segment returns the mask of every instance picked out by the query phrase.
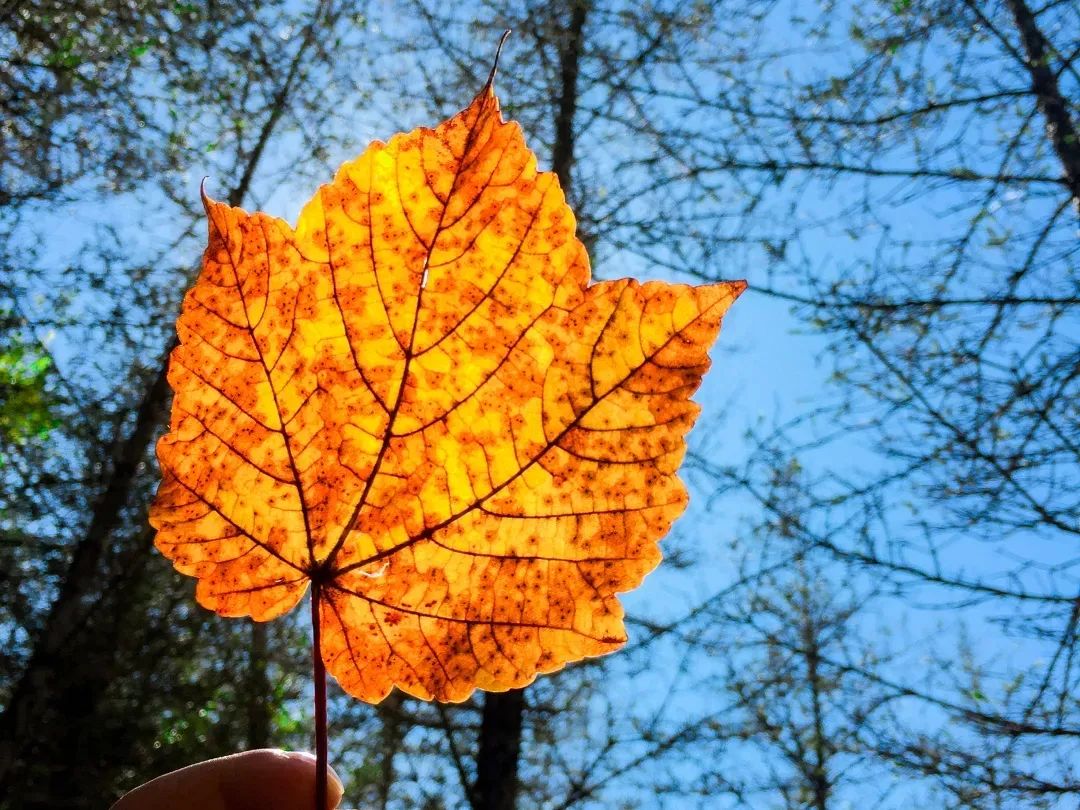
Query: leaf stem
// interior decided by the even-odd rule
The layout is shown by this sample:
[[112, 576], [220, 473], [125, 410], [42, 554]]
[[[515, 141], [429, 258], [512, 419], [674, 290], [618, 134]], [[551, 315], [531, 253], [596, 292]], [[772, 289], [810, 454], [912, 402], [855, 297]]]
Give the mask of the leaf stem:
[[328, 744], [327, 720], [326, 673], [321, 651], [321, 632], [319, 611], [321, 591], [319, 582], [313, 582], [311, 596], [312, 646], [313, 668], [316, 763], [315, 786], [315, 810], [326, 810], [327, 800]]

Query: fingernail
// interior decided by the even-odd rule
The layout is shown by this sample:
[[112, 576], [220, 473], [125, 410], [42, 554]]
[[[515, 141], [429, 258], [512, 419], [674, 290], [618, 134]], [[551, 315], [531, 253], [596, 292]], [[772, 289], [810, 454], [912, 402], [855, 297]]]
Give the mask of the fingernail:
[[344, 787], [340, 778], [332, 767], [333, 766], [327, 765], [328, 781], [328, 791], [332, 799], [331, 807], [336, 808], [342, 799], [344, 792]]
[[[333, 768], [328, 763], [327, 767], [328, 783], [328, 800], [330, 801], [329, 808], [336, 808], [342, 799], [344, 792], [343, 782]], [[316, 759], [314, 755], [308, 752], [283, 752], [287, 756], [294, 759], [302, 760], [306, 762], [314, 762]]]

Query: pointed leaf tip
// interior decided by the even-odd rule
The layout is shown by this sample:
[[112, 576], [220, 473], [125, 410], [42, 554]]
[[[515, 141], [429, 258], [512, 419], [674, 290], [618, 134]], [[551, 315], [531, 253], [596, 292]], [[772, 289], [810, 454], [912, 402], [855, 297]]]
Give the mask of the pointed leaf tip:
[[499, 41], [491, 69], [486, 83], [484, 89], [492, 89], [500, 59], [502, 50], [508, 38], [512, 32], [508, 27], [503, 33]]

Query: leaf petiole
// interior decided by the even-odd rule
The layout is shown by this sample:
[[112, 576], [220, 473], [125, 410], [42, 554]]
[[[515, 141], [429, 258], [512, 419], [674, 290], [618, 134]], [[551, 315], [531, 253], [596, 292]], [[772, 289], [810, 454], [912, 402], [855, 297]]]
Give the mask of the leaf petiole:
[[315, 810], [325, 810], [327, 803], [328, 739], [327, 724], [326, 672], [321, 652], [320, 605], [321, 588], [319, 581], [313, 581], [311, 595], [312, 645], [314, 696], [316, 767], [315, 784]]

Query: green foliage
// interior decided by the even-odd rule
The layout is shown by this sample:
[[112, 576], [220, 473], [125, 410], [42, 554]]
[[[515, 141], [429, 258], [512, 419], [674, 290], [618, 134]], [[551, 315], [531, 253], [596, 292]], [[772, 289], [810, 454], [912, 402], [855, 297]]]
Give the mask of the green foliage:
[[59, 420], [51, 411], [53, 398], [47, 389], [47, 382], [52, 363], [49, 357], [40, 355], [23, 345], [10, 345], [0, 348], [0, 435], [6, 441], [21, 443], [30, 440], [46, 440], [53, 429], [59, 426]]
[[53, 375], [53, 361], [43, 348], [21, 329], [11, 314], [0, 311], [0, 323], [6, 327], [0, 338], [0, 470], [8, 463], [5, 448], [25, 446], [29, 442], [44, 443], [61, 423], [56, 413], [57, 399], [50, 383]]

